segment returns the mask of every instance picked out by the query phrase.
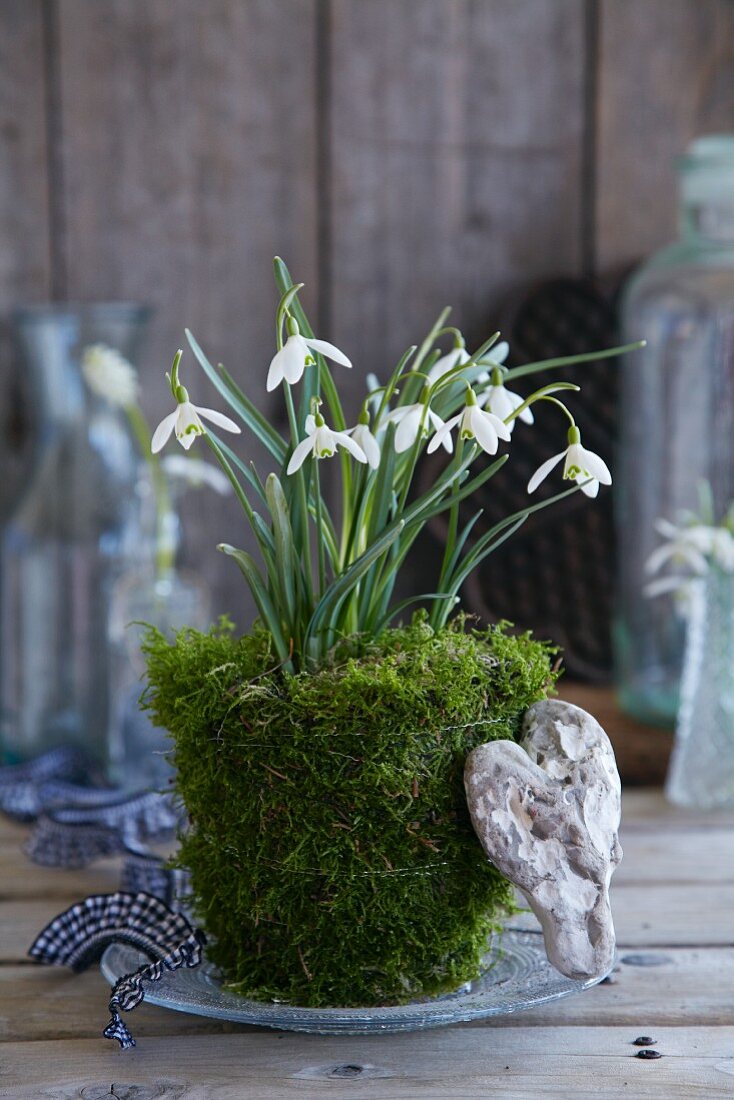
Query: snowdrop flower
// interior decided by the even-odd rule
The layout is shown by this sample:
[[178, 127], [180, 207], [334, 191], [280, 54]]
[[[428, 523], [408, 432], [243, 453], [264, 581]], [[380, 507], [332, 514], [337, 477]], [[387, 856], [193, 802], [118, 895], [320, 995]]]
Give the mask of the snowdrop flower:
[[[429, 424], [436, 432], [444, 426], [444, 422], [424, 401], [406, 406], [400, 406], [389, 413], [385, 419], [386, 422], [392, 422], [397, 424], [394, 443], [396, 452], [402, 453], [410, 449], [414, 444], [420, 431], [423, 437], [428, 436]], [[453, 450], [453, 442], [449, 433], [442, 436], [441, 443], [450, 454]]]
[[137, 401], [139, 389], [137, 373], [134, 367], [116, 350], [104, 344], [95, 344], [85, 348], [82, 356], [81, 367], [83, 375], [90, 389], [96, 394], [104, 398], [112, 404], [125, 408], [134, 405]]
[[334, 456], [338, 446], [344, 447], [358, 462], [365, 463], [369, 460], [364, 451], [350, 436], [347, 432], [336, 431], [327, 427], [323, 417], [318, 411], [315, 415], [309, 415], [305, 421], [306, 438], [297, 445], [290, 459], [286, 474], [291, 475], [299, 469], [308, 457], [319, 459]]
[[348, 433], [356, 444], [361, 448], [371, 469], [377, 469], [380, 464], [381, 455], [379, 445], [369, 426], [369, 415], [365, 407], [360, 415], [357, 425]]
[[462, 412], [448, 420], [438, 429], [428, 445], [428, 453], [435, 451], [458, 424], [460, 437], [464, 440], [475, 440], [484, 451], [493, 456], [497, 452], [500, 438], [508, 442], [511, 438], [509, 426], [493, 413], [481, 409], [477, 402], [476, 393], [469, 387], [467, 397], [467, 404]]
[[525, 401], [520, 395], [506, 388], [503, 383], [501, 372], [495, 368], [492, 373], [492, 384], [480, 395], [479, 404], [500, 419], [506, 421], [512, 416], [507, 425], [511, 433], [514, 429], [517, 418], [529, 424], [534, 424], [534, 417], [530, 407], [526, 407], [516, 419], [513, 415], [516, 409]]
[[227, 477], [221, 470], [210, 463], [191, 457], [173, 454], [164, 458], [161, 464], [164, 471], [170, 478], [182, 481], [195, 488], [206, 486], [221, 495], [225, 495], [232, 491], [232, 487]]
[[529, 481], [527, 489], [528, 493], [534, 492], [556, 466], [564, 459], [563, 477], [577, 482], [588, 497], [597, 497], [600, 484], [610, 485], [612, 480], [610, 471], [602, 459], [592, 451], [588, 450], [581, 445], [580, 431], [574, 423], [568, 430], [568, 445], [566, 450], [548, 459], [538, 468]]
[[280, 383], [284, 381], [290, 385], [297, 383], [301, 378], [307, 365], [315, 364], [314, 351], [345, 367], [351, 368], [352, 364], [345, 354], [329, 342], [300, 335], [297, 322], [290, 316], [287, 322], [288, 336], [284, 346], [275, 355], [271, 361], [268, 373], [266, 387], [269, 392], [275, 390]]
[[438, 359], [428, 373], [428, 379], [430, 384], [434, 383], [456, 367], [464, 364], [470, 360], [470, 356], [466, 349], [462, 338], [456, 337], [462, 341], [447, 353]]
[[[705, 555], [711, 551], [713, 542], [713, 529], [699, 525], [686, 527], [677, 525], [661, 517], [655, 524], [655, 529], [666, 541], [652, 552], [645, 563], [645, 570], [651, 574], [657, 573], [668, 562], [688, 566], [697, 574], [704, 574], [708, 568], [708, 563]], [[670, 590], [669, 588], [657, 589], [653, 594]]]
[[183, 352], [178, 350], [169, 379], [173, 395], [177, 403], [177, 408], [160, 422], [155, 430], [151, 443], [151, 453], [156, 454], [162, 449], [174, 431], [177, 439], [186, 451], [191, 447], [197, 435], [204, 434], [205, 430], [201, 417], [210, 421], [222, 429], [239, 434], [241, 430], [237, 424], [228, 417], [214, 410], [194, 405], [189, 399], [188, 392], [178, 381], [178, 368]]

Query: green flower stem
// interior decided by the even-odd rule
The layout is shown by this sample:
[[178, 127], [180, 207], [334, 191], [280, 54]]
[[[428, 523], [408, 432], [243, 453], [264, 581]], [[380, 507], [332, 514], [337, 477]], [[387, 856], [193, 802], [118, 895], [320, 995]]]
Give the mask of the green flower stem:
[[149, 426], [141, 409], [137, 404], [126, 406], [125, 411], [142, 456], [150, 471], [154, 495], [156, 516], [155, 565], [157, 576], [162, 577], [169, 573], [174, 565], [175, 555], [174, 548], [166, 545], [165, 532], [166, 517], [171, 513], [170, 497], [166, 477], [158, 457], [152, 454], [150, 444], [151, 436]]
[[[455, 500], [452, 504], [450, 510], [443, 557], [438, 586], [439, 590], [443, 590], [447, 568], [453, 554], [457, 536], [459, 512], [459, 503]], [[452, 464], [460, 469], [464, 447], [464, 441], [459, 430], [456, 445], [456, 449]], [[451, 484], [455, 495], [459, 488], [458, 479]]]
[[324, 531], [322, 515], [322, 502], [320, 485], [319, 460], [315, 457], [311, 460], [313, 465], [314, 489], [316, 516], [316, 528], [319, 586], [319, 599], [323, 596], [326, 588], [326, 576], [324, 542]]
[[646, 341], [641, 340], [601, 351], [538, 361], [519, 367], [509, 369], [505, 376], [505, 382], [546, 370], [588, 362], [596, 361], [618, 356], [634, 351], [646, 346]]
[[[298, 497], [298, 507], [301, 529], [301, 548], [305, 563], [305, 576], [308, 598], [313, 603], [313, 587], [312, 562], [309, 522], [309, 512], [303, 466], [292, 475], [296, 480], [296, 489]], [[283, 388], [293, 448], [298, 445], [300, 439], [291, 389], [288, 383], [283, 383]]]

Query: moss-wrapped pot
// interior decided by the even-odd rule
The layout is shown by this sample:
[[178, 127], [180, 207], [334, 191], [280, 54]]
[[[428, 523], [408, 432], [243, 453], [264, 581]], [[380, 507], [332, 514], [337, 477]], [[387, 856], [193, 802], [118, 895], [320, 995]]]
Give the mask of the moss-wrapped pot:
[[309, 1006], [395, 1003], [450, 988], [477, 975], [487, 939], [511, 904], [510, 886], [486, 861], [470, 822], [462, 787], [466, 753], [485, 740], [516, 737], [525, 708], [546, 694], [553, 681], [549, 648], [527, 636], [510, 636], [500, 627], [477, 633], [461, 623], [436, 634], [419, 617], [411, 626], [388, 631], [360, 657], [343, 656], [318, 672], [290, 676], [278, 671], [264, 631], [237, 640], [226, 625], [208, 634], [182, 632], [173, 646], [153, 631], [148, 638], [149, 704], [155, 719], [173, 735], [177, 788], [191, 821], [180, 847], [180, 862], [191, 870], [198, 914], [210, 937], [210, 953], [232, 988], [251, 997], [282, 999]]

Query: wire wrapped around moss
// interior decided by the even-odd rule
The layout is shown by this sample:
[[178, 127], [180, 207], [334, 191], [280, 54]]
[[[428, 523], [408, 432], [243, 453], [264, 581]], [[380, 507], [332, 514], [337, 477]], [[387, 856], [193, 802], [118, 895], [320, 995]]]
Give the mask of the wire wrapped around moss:
[[527, 635], [513, 637], [501, 626], [478, 632], [461, 620], [435, 633], [419, 614], [410, 626], [389, 630], [359, 656], [335, 655], [334, 663], [312, 674], [283, 675], [262, 630], [237, 639], [226, 622], [207, 634], [182, 631], [173, 645], [152, 629], [146, 643], [149, 684], [146, 700], [155, 720], [173, 735], [177, 788], [191, 820], [177, 857], [191, 872], [198, 916], [211, 937], [210, 956], [221, 968], [231, 988], [251, 997], [281, 999], [308, 1006], [346, 1006], [394, 1003], [445, 990], [477, 976], [488, 939], [512, 904], [511, 887], [485, 859], [471, 825], [464, 797], [462, 775], [467, 752], [486, 740], [517, 737], [524, 710], [552, 688], [551, 648]]

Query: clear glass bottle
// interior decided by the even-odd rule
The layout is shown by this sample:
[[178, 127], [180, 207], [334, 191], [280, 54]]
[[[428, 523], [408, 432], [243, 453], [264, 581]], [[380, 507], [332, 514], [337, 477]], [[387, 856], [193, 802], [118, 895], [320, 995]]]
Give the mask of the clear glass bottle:
[[[136, 494], [139, 501], [140, 526], [131, 532], [134, 544], [127, 548], [126, 567], [113, 582], [108, 627], [110, 654], [110, 718], [108, 744], [108, 767], [110, 780], [127, 791], [167, 787], [173, 774], [168, 762], [170, 745], [167, 731], [155, 726], [141, 705], [146, 669], [141, 643], [147, 626], [153, 626], [173, 640], [176, 631], [186, 627], [204, 631], [210, 626], [210, 599], [208, 586], [195, 572], [178, 568], [176, 560], [181, 540], [181, 526], [178, 513], [180, 497], [190, 483], [166, 473], [165, 460], [161, 472], [165, 482], [164, 495], [156, 494], [148, 466], [141, 468]], [[187, 456], [185, 462], [193, 469], [198, 461]]]
[[646, 560], [659, 541], [654, 525], [658, 516], [673, 518], [678, 510], [698, 508], [698, 484], [703, 478], [711, 484], [716, 514], [723, 515], [734, 498], [734, 136], [706, 136], [694, 141], [679, 165], [681, 204], [680, 239], [648, 260], [630, 280], [623, 300], [623, 327], [625, 340], [646, 339], [647, 347], [628, 356], [621, 369], [620, 444], [616, 463], [615, 502], [618, 539], [618, 591], [614, 634], [618, 696], [623, 709], [643, 721], [672, 726], [677, 712], [685, 630], [672, 596], [648, 599], [644, 595]]
[[707, 809], [734, 807], [734, 576], [712, 565], [707, 576], [692, 583], [687, 604], [687, 636], [675, 743], [666, 784], [666, 793], [670, 801], [682, 806]]
[[6, 763], [18, 762], [59, 743], [77, 743], [106, 764], [108, 719], [108, 607], [113, 578], [122, 570], [127, 528], [136, 521], [135, 488], [138, 465], [136, 450], [124, 412], [91, 392], [80, 371], [80, 357], [87, 346], [100, 343], [115, 349], [134, 364], [148, 312], [143, 306], [125, 303], [25, 308], [17, 312], [16, 326], [27, 369], [33, 418], [34, 458], [23, 494], [3, 532], [0, 554], [0, 606], [2, 617], [0, 660], [0, 751]]

